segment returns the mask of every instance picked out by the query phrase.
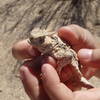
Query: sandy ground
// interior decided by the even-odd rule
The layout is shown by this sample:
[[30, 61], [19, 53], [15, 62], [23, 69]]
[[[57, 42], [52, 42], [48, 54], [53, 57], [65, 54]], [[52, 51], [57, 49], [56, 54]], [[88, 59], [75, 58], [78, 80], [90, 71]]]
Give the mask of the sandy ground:
[[[19, 78], [17, 77], [16, 76], [18, 69], [19, 64], [18, 63], [12, 56], [11, 51], [11, 49], [13, 45], [17, 40], [18, 42], [17, 34], [12, 34], [8, 32], [5, 33], [3, 30], [4, 28], [4, 26], [1, 27], [0, 25], [0, 31], [1, 29], [0, 34], [0, 100], [29, 100], [28, 96], [25, 93], [23, 87]], [[90, 81], [97, 87], [99, 87], [100, 85], [100, 79], [93, 77]], [[7, 3], [8, 2], [12, 2], [15, 0], [0, 0], [0, 7], [1, 7]], [[1, 14], [0, 17], [0, 21], [1, 23], [2, 16]], [[97, 27], [97, 30], [100, 30], [100, 27]]]

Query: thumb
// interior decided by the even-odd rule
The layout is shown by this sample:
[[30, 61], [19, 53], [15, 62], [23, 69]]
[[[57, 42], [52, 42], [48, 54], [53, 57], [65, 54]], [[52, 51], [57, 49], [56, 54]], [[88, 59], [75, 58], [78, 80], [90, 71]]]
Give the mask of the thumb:
[[86, 66], [92, 66], [96, 68], [100, 68], [100, 49], [80, 49], [78, 53], [78, 57], [81, 63]]
[[72, 91], [68, 88], [62, 83], [61, 83], [58, 75], [56, 71], [53, 67], [54, 66], [52, 66], [49, 64], [44, 64], [42, 67], [42, 79], [44, 88], [48, 95], [51, 99], [52, 100], [72, 100], [73, 96], [73, 95]]

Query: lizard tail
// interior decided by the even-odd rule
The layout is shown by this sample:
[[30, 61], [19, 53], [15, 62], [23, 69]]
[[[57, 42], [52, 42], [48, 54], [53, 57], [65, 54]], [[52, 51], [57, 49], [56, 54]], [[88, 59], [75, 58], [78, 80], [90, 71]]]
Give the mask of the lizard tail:
[[94, 88], [93, 84], [90, 83], [86, 78], [82, 77], [81, 80], [81, 85], [86, 88], [89, 89]]

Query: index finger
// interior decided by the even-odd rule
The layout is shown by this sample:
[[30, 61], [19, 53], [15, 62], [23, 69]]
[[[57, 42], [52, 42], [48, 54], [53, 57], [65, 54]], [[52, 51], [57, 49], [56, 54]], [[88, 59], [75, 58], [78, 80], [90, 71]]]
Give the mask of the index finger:
[[69, 42], [70, 44], [71, 46], [72, 44], [73, 49], [77, 51], [83, 48], [93, 49], [96, 48], [96, 42], [94, 38], [89, 31], [77, 25], [68, 25], [70, 26], [63, 27], [58, 30], [58, 35], [63, 39]]
[[35, 48], [28, 43], [27, 39], [25, 40], [19, 41], [19, 42], [14, 44], [12, 48], [12, 53], [15, 58], [19, 60], [27, 59], [32, 58], [34, 58], [40, 55], [40, 52]]

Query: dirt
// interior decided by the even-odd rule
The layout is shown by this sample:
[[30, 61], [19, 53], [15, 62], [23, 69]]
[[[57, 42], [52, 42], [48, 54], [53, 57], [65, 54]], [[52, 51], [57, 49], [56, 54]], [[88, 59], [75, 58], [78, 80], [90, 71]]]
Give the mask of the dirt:
[[[52, 30], [57, 29], [62, 26], [72, 23], [75, 23], [87, 28], [95, 35], [99, 37], [98, 38], [100, 37], [100, 10], [98, 5], [99, 5], [100, 0], [92, 0], [89, 2], [91, 0], [84, 1], [85, 0], [73, 0], [76, 1], [78, 2], [71, 2], [72, 0], [68, 1], [64, 0], [0, 0], [0, 100], [29, 100], [28, 96], [25, 94], [24, 89], [20, 80], [17, 76], [16, 78], [16, 74], [18, 74], [18, 69], [20, 65], [20, 62], [15, 60], [12, 55], [11, 50], [12, 47], [14, 43], [20, 40], [25, 39], [34, 28], [39, 27], [43, 29], [47, 29], [49, 28]], [[90, 81], [97, 87], [99, 87], [100, 85], [100, 79], [93, 77]], [[81, 9], [85, 9], [81, 11], [78, 11], [78, 6], [81, 6]], [[71, 6], [73, 8], [70, 8], [70, 7], [70, 3], [75, 5], [76, 6]], [[75, 12], [80, 12], [79, 14]], [[88, 10], [88, 11], [86, 10], [87, 8]], [[82, 7], [81, 5], [82, 3]], [[82, 19], [83, 17], [83, 21]]]

